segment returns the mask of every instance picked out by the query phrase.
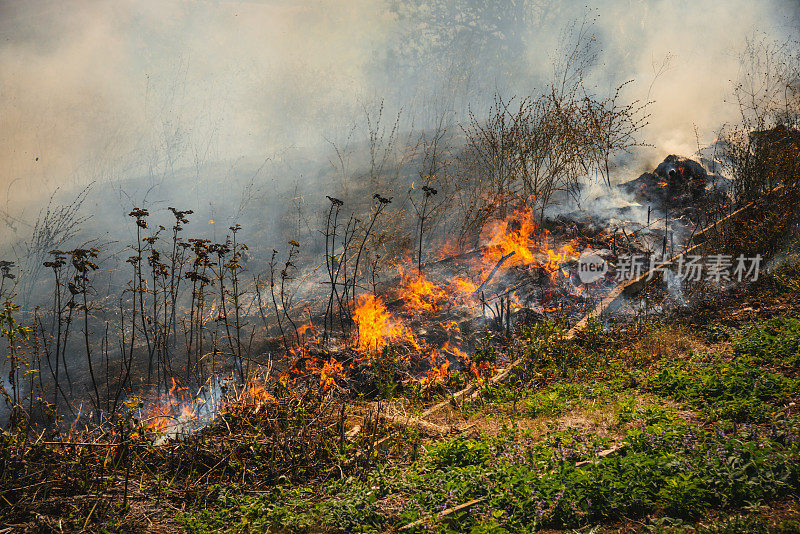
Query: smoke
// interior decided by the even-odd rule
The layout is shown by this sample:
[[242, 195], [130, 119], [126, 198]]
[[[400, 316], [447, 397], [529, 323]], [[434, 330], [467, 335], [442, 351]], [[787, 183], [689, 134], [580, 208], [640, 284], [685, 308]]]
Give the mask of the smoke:
[[0, 149], [0, 199], [21, 202], [50, 192], [54, 186], [167, 172], [202, 162], [245, 156], [262, 156], [280, 147], [320, 143], [321, 129], [346, 115], [359, 93], [369, 87], [362, 68], [369, 50], [377, 46], [385, 32], [382, 8], [371, 1], [331, 1], [296, 5], [292, 2], [174, 2], [127, 0], [111, 2], [38, 0], [0, 4], [0, 75], [2, 138]]
[[625, 97], [654, 102], [643, 138], [652, 145], [645, 168], [669, 153], [689, 154], [711, 140], [718, 125], [735, 119], [736, 109], [725, 100], [740, 69], [737, 52], [756, 31], [780, 40], [797, 33], [797, 1], [613, 0], [588, 11], [583, 2], [517, 1], [492, 7], [480, 2], [435, 0], [205, 1], [121, 0], [117, 1], [8, 0], [0, 4], [0, 210], [18, 213], [57, 187], [146, 176], [167, 179], [178, 169], [242, 157], [260, 158], [284, 147], [302, 147], [321, 151], [327, 140], [344, 136], [367, 104], [386, 97], [388, 109], [431, 116], [450, 109], [455, 117], [465, 117], [470, 106], [479, 112], [494, 91], [522, 94], [543, 86], [553, 77], [553, 65], [569, 51], [577, 21], [589, 20], [597, 56], [587, 69], [587, 86], [606, 95], [626, 79], [636, 81], [625, 89]]
[[798, 35], [797, 16], [800, 5], [796, 2], [758, 2], [701, 0], [696, 1], [616, 2], [601, 11], [598, 24], [605, 32], [605, 47], [604, 62], [609, 72], [627, 72], [638, 81], [635, 97], [652, 101], [650, 124], [645, 133], [648, 142], [654, 145], [660, 159], [671, 153], [690, 155], [714, 139], [714, 132], [721, 124], [738, 120], [738, 109], [731, 102], [731, 91], [740, 74], [740, 54], [747, 40], [763, 33], [780, 42]]

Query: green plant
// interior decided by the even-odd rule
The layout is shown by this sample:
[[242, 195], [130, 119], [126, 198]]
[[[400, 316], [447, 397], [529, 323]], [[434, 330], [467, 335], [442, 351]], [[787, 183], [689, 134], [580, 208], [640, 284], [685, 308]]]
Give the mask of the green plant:
[[491, 453], [489, 446], [484, 440], [477, 440], [460, 437], [456, 437], [441, 443], [431, 445], [426, 449], [429, 455], [429, 461], [432, 466], [436, 468], [476, 466], [484, 465], [489, 460]]
[[607, 388], [591, 383], [558, 382], [541, 391], [536, 392], [525, 400], [525, 414], [530, 417], [547, 416], [557, 416], [582, 405], [585, 401], [593, 401], [608, 393]]
[[10, 392], [0, 382], [0, 390], [11, 409], [10, 423], [12, 428], [21, 423], [22, 411], [21, 401], [23, 396], [21, 378], [21, 371], [28, 363], [24, 358], [20, 349], [19, 342], [27, 340], [30, 332], [28, 327], [20, 325], [17, 321], [15, 315], [19, 310], [19, 306], [10, 301], [5, 301], [0, 312], [0, 337], [6, 341], [8, 347], [6, 356], [9, 366], [8, 381]]
[[735, 356], [756, 362], [770, 364], [775, 363], [788, 367], [798, 367], [800, 363], [800, 319], [787, 316], [778, 316], [765, 321], [751, 324], [743, 328], [734, 341], [733, 346]]
[[657, 374], [648, 380], [647, 386], [649, 390], [693, 405], [702, 409], [714, 419], [727, 419], [738, 422], [761, 422], [769, 420], [774, 409], [772, 404], [785, 399], [798, 391], [798, 382], [782, 375], [765, 372], [746, 363], [700, 365], [695, 368], [677, 367], [673, 365], [666, 366]]

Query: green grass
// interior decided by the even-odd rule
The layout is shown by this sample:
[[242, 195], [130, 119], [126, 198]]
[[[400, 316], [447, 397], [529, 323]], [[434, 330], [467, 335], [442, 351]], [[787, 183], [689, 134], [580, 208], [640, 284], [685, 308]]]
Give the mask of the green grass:
[[[373, 531], [398, 527], [418, 519], [424, 520], [418, 531], [449, 532], [526, 532], [539, 527], [576, 528], [602, 521], [642, 518], [652, 514], [686, 520], [701, 519], [709, 509], [751, 506], [779, 496], [797, 495], [800, 488], [800, 426], [793, 420], [766, 437], [745, 431], [727, 434], [699, 429], [680, 421], [665, 421], [630, 431], [625, 438], [630, 448], [614, 458], [596, 458], [596, 453], [609, 445], [606, 439], [573, 431], [552, 433], [537, 442], [518, 430], [507, 429], [498, 436], [475, 438], [455, 437], [430, 447], [422, 459], [412, 465], [375, 468], [365, 476], [328, 483], [321, 491], [313, 492], [307, 488], [279, 489], [268, 495], [248, 496], [221, 489], [215, 502], [203, 510], [184, 514], [180, 521], [189, 532], [259, 532], [268, 530], [306, 532], [324, 527], [334, 532]], [[441, 510], [477, 498], [484, 499], [471, 509], [439, 521], [434, 517]], [[388, 496], [396, 496], [404, 503], [398, 515], [389, 516], [379, 505]], [[589, 463], [578, 467], [575, 462], [590, 459]]]
[[593, 383], [560, 382], [554, 384], [543, 390], [535, 392], [529, 397], [525, 399], [525, 405], [524, 414], [529, 417], [550, 416], [557, 416], [588, 405], [591, 401], [595, 401], [601, 398], [610, 396], [611, 392], [607, 387]]
[[800, 522], [791, 519], [778, 521], [772, 524], [767, 517], [754, 513], [749, 515], [737, 515], [709, 522], [707, 521], [694, 525], [685, 523], [681, 520], [672, 518], [662, 518], [654, 521], [640, 531], [652, 534], [795, 534], [800, 533]]
[[750, 365], [741, 363], [723, 364], [677, 365], [673, 363], [663, 366], [660, 372], [648, 380], [647, 387], [650, 391], [691, 405], [702, 410], [711, 420], [729, 420], [737, 422], [768, 422], [778, 408], [777, 404], [788, 399], [797, 393], [799, 388], [798, 381], [779, 374], [770, 373]]
[[800, 319], [783, 316], [779, 316], [765, 321], [748, 325], [739, 332], [733, 343], [734, 353], [737, 357], [757, 363], [797, 369], [800, 365]]

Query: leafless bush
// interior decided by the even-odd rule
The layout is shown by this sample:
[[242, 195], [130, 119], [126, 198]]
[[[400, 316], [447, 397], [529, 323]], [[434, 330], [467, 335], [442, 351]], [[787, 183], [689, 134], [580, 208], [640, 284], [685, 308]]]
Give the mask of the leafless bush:
[[42, 273], [43, 265], [51, 250], [62, 248], [67, 243], [76, 236], [82, 225], [90, 218], [80, 214], [81, 208], [93, 184], [91, 184], [80, 191], [71, 202], [64, 204], [57, 203], [55, 198], [59, 190], [53, 192], [46, 206], [40, 211], [33, 228], [30, 239], [24, 243], [22, 249], [19, 254], [22, 268], [25, 274], [21, 293], [26, 305], [31, 296], [34, 285]]
[[791, 41], [779, 43], [762, 36], [750, 39], [740, 57], [740, 76], [734, 87], [733, 94], [740, 118], [737, 124], [729, 125], [721, 131], [720, 137], [723, 142], [722, 158], [728, 173], [734, 178], [734, 193], [737, 201], [746, 202], [757, 198], [782, 183], [795, 184], [800, 180], [800, 135], [800, 65], [796, 43]]
[[556, 193], [576, 194], [581, 176], [595, 177], [610, 186], [613, 157], [640, 145], [636, 134], [647, 124], [646, 105], [635, 102], [622, 104], [620, 93], [624, 85], [617, 88], [613, 96], [603, 100], [585, 93], [579, 95], [579, 85], [566, 92], [554, 86], [546, 94], [520, 99], [518, 105], [497, 96], [486, 121], [482, 121], [472, 115], [471, 122], [465, 129], [467, 140], [466, 158], [475, 180], [472, 185], [485, 196], [476, 207], [466, 228], [478, 229], [488, 217], [505, 217], [510, 206], [515, 207], [525, 206], [538, 211], [541, 220]]

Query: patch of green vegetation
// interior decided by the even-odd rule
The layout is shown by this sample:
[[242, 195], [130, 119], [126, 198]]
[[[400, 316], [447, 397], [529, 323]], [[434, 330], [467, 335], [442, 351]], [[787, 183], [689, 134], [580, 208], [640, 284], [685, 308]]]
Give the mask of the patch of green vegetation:
[[544, 388], [537, 390], [519, 383], [511, 385], [507, 384], [500, 384], [491, 386], [482, 391], [482, 398], [484, 402], [495, 404], [520, 403], [520, 414], [525, 417], [558, 416], [576, 409], [588, 409], [607, 402], [613, 400], [617, 392], [626, 389], [620, 384], [613, 384], [609, 386], [594, 381], [586, 382], [558, 381]]
[[488, 386], [482, 390], [481, 395], [482, 399], [486, 402], [495, 403], [499, 404], [517, 401], [523, 395], [524, 391], [522, 386], [518, 384], [512, 385], [505, 383], [501, 383]]
[[[557, 435], [537, 444], [522, 446], [517, 439], [485, 445], [493, 453], [478, 465], [445, 465], [435, 450], [410, 476], [418, 490], [409, 501], [401, 517], [404, 521], [425, 518], [422, 528], [440, 532], [520, 532], [542, 527], [577, 527], [602, 521], [640, 517], [653, 513], [688, 519], [701, 517], [708, 508], [753, 504], [781, 495], [797, 494], [800, 484], [796, 425], [792, 427], [793, 444], [783, 444], [743, 433], [728, 435], [694, 429], [681, 422], [670, 422], [632, 431], [628, 434], [629, 450], [615, 457], [599, 458], [580, 466], [575, 463], [593, 455], [602, 444], [593, 437]], [[468, 511], [441, 521], [434, 519], [437, 511], [473, 499], [484, 499]]]
[[775, 364], [785, 367], [796, 368], [800, 366], [800, 319], [786, 316], [778, 316], [768, 320], [746, 326], [738, 335], [733, 343], [734, 353], [737, 357], [756, 363]]
[[587, 405], [591, 401], [596, 401], [602, 397], [610, 395], [610, 390], [604, 386], [594, 383], [558, 382], [543, 390], [534, 393], [525, 399], [524, 414], [529, 417], [548, 416], [556, 416]]
[[[656, 532], [670, 532], [684, 521], [701, 519], [709, 510], [754, 506], [775, 498], [800, 494], [800, 425], [797, 420], [785, 421], [764, 438], [748, 430], [729, 433], [703, 430], [652, 410], [659, 422], [628, 431], [626, 437], [627, 447], [606, 458], [596, 454], [610, 445], [609, 439], [573, 430], [550, 433], [538, 440], [514, 428], [504, 428], [498, 436], [473, 438], [458, 436], [428, 447], [419, 461], [403, 466], [377, 467], [359, 476], [330, 482], [320, 487], [279, 488], [267, 495], [242, 495], [237, 488], [218, 489], [217, 499], [205, 508], [183, 514], [179, 520], [188, 532], [330, 531], [341, 532], [394, 530], [413, 521], [423, 520], [416, 531], [449, 532], [528, 532], [542, 527], [577, 528], [597, 523], [650, 516], [677, 518], [648, 528]], [[741, 524], [761, 528], [755, 521], [736, 520], [710, 525], [703, 532], [737, 532]], [[474, 505], [439, 519], [436, 515], [445, 509], [477, 499]], [[398, 512], [388, 513], [381, 504], [392, 498]]]
[[718, 343], [731, 341], [732, 335], [732, 329], [724, 325], [717, 323], [712, 323], [705, 326], [702, 331], [703, 336], [709, 343]]
[[673, 411], [661, 405], [646, 405], [640, 406], [635, 396], [630, 396], [617, 400], [617, 415], [618, 419], [621, 424], [639, 422], [648, 425], [675, 421], [677, 417]]
[[459, 437], [430, 445], [427, 450], [430, 456], [430, 462], [435, 468], [456, 467], [481, 466], [485, 465], [491, 457], [491, 451], [490, 444], [483, 440], [477, 440]]
[[787, 399], [798, 392], [798, 381], [779, 374], [772, 374], [745, 363], [711, 364], [691, 366], [673, 363], [663, 366], [660, 372], [648, 380], [647, 387], [652, 392], [684, 402], [700, 409], [713, 420], [731, 420], [737, 422], [764, 422], [770, 420], [775, 409], [774, 404]]
[[795, 534], [800, 532], [800, 523], [795, 520], [780, 521], [773, 525], [766, 517], [754, 513], [746, 516], [739, 515], [695, 525], [685, 524], [683, 520], [672, 518], [661, 518], [654, 520], [640, 531], [652, 534]]
[[217, 488], [217, 500], [208, 507], [180, 515], [177, 519], [188, 533], [201, 534], [216, 532], [240, 533], [277, 531], [286, 532], [306, 532], [321, 525], [337, 532], [377, 532], [384, 519], [376, 504], [380, 491], [373, 486], [354, 483], [353, 479], [346, 479], [328, 488], [322, 495], [330, 498], [318, 500], [320, 496], [311, 487], [277, 488], [270, 494], [258, 495], [247, 495], [237, 487]]
[[[456, 436], [421, 448], [404, 463], [347, 473], [341, 480], [254, 496], [220, 491], [217, 500], [205, 509], [184, 514], [180, 521], [189, 532], [319, 531], [340, 532], [392, 530], [421, 519], [416, 531], [447, 532], [527, 532], [541, 528], [580, 528], [601, 523], [649, 517], [659, 518], [645, 528], [649, 532], [792, 532], [796, 525], [788, 523], [774, 527], [756, 516], [735, 517], [704, 524], [692, 523], [706, 516], [709, 510], [752, 509], [777, 497], [800, 496], [800, 426], [797, 421], [776, 421], [769, 436], [760, 436], [741, 425], [733, 425], [733, 434], [690, 427], [673, 410], [641, 395], [642, 389], [689, 404], [712, 420], [743, 422], [772, 422], [777, 405], [800, 392], [800, 380], [760, 368], [770, 364], [786, 365], [796, 353], [798, 319], [783, 317], [750, 325], [741, 330], [709, 326], [703, 334], [711, 342], [733, 342], [734, 361], [725, 354], [696, 355], [671, 349], [652, 359], [646, 345], [637, 361], [598, 324], [577, 342], [558, 339], [559, 325], [548, 324], [530, 329], [523, 350], [528, 351], [530, 364], [512, 377], [512, 381], [487, 387], [482, 393], [482, 402], [519, 405], [523, 417], [553, 417], [576, 410], [605, 410], [616, 416], [628, 446], [608, 457], [597, 457], [598, 452], [612, 446], [611, 438], [571, 430], [550, 433], [535, 439], [531, 433], [505, 428], [496, 436]], [[436, 515], [444, 510], [477, 499], [474, 504], [440, 519]], [[488, 344], [484, 357], [491, 358], [495, 354]]]

